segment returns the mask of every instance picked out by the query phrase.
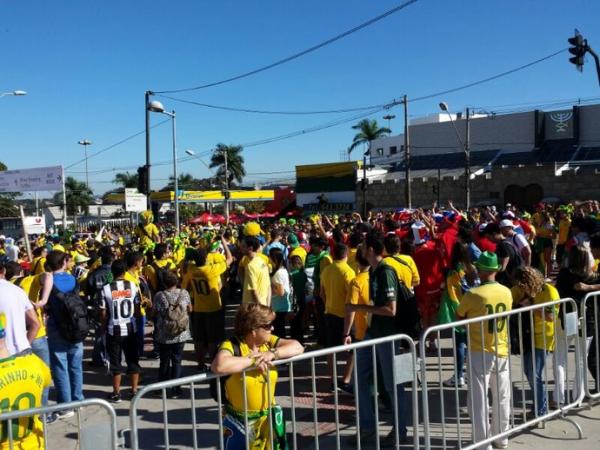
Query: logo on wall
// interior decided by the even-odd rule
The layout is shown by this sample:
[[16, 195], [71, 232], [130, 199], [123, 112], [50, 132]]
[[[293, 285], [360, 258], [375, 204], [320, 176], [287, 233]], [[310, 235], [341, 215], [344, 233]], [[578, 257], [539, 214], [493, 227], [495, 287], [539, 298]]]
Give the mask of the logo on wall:
[[555, 131], [558, 133], [567, 133], [569, 125], [569, 121], [573, 116], [573, 112], [556, 112], [550, 114], [550, 118], [555, 124]]

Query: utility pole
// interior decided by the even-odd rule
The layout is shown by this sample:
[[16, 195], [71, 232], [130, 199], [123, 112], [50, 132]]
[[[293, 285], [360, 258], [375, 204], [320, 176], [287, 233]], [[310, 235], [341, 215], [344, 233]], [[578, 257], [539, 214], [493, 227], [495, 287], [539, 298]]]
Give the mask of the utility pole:
[[150, 157], [150, 113], [149, 106], [150, 96], [153, 93], [149, 90], [145, 92], [145, 140], [146, 166], [147, 188], [147, 192], [142, 192], [147, 195], [147, 209], [151, 211], [150, 186], [150, 170], [151, 166]]
[[363, 194], [363, 206], [362, 210], [363, 214], [363, 220], [366, 220], [368, 211], [367, 210], [367, 183], [368, 185], [367, 178], [367, 165], [366, 158], [370, 151], [370, 143], [369, 148], [363, 155], [363, 178], [362, 182], [363, 182], [362, 186]]
[[465, 203], [467, 211], [470, 207], [470, 177], [471, 173], [470, 166], [470, 109], [466, 107], [466, 129], [465, 152]]
[[408, 209], [412, 208], [411, 176], [411, 171], [410, 167], [411, 159], [410, 148], [409, 127], [408, 122], [407, 95], [404, 95], [403, 99], [404, 109], [404, 147], [405, 169], [405, 202]]

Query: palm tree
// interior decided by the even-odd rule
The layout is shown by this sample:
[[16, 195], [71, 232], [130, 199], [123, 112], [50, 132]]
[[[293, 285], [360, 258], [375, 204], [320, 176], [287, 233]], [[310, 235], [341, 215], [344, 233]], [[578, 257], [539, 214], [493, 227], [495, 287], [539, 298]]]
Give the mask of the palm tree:
[[[67, 177], [65, 181], [67, 211], [67, 215], [75, 215], [81, 208], [87, 215], [89, 212], [89, 205], [94, 201], [92, 191], [87, 187], [86, 183], [78, 181], [72, 177]], [[59, 192], [54, 195], [54, 200], [55, 204], [62, 204], [62, 193]]]
[[138, 183], [139, 177], [137, 173], [129, 173], [128, 171], [124, 173], [117, 173], [114, 178], [112, 182], [116, 184], [120, 184], [123, 188], [138, 188]]
[[392, 132], [388, 127], [379, 127], [376, 120], [363, 119], [357, 124], [351, 127], [353, 128], [351, 129], [360, 130], [354, 137], [351, 145], [348, 149], [348, 155], [357, 147], [363, 144], [367, 144], [368, 148], [367, 150], [370, 152], [371, 142]]
[[226, 145], [219, 142], [213, 152], [209, 166], [211, 168], [217, 168], [216, 178], [219, 179], [223, 186], [226, 186], [225, 179], [225, 160], [224, 155], [227, 154], [227, 165], [229, 177], [229, 185], [234, 179], [239, 183], [241, 183], [246, 173], [244, 166], [244, 159], [241, 154], [243, 147], [239, 145]]
[[[191, 174], [187, 173], [183, 173], [178, 175], [178, 189], [183, 190], [209, 190], [213, 189], [214, 180], [210, 179], [200, 179], [194, 178]], [[174, 188], [174, 180], [173, 176], [169, 176], [169, 183], [160, 190], [162, 191], [172, 191]]]

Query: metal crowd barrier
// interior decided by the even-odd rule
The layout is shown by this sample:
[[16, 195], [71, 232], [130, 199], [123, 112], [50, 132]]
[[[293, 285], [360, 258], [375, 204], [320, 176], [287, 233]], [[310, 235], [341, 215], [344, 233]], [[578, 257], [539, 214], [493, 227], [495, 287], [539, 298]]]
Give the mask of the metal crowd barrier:
[[[19, 444], [19, 436], [14, 436], [13, 421], [23, 418], [30, 418], [39, 414], [43, 420], [46, 415], [68, 410], [74, 410], [77, 420], [77, 430], [78, 448], [85, 449], [93, 448], [97, 450], [114, 450], [118, 449], [117, 428], [117, 416], [115, 410], [107, 401], [99, 399], [85, 399], [85, 400], [23, 410], [16, 410], [0, 414], [0, 420], [2, 431], [7, 433], [7, 441], [0, 443], [0, 446], [7, 446], [10, 450], [22, 448]], [[108, 423], [96, 421], [92, 424], [85, 424], [81, 414], [82, 409], [95, 406], [103, 409], [108, 416]], [[46, 425], [42, 420], [45, 449], [50, 450], [55, 442], [55, 448], [60, 448], [60, 443], [50, 430], [58, 424]]]
[[[584, 367], [584, 382], [586, 398], [589, 399], [590, 404], [600, 399], [600, 334], [599, 330], [600, 326], [600, 290], [586, 294], [581, 303], [582, 331], [582, 340], [585, 345], [586, 354], [583, 359]], [[593, 383], [594, 389], [590, 389], [590, 383]], [[593, 330], [588, 329], [588, 325], [592, 325]], [[591, 373], [593, 380], [588, 379]]]
[[[416, 345], [407, 335], [396, 335], [331, 348], [308, 352], [289, 359], [274, 362], [280, 376], [277, 388], [276, 403], [282, 406], [288, 425], [285, 430], [290, 449], [309, 448], [359, 448], [364, 444], [373, 445], [379, 450], [380, 431], [377, 393], [381, 391], [378, 387], [378, 368], [377, 353], [386, 350], [384, 346], [390, 346], [390, 351], [395, 350], [392, 367], [393, 377], [393, 398], [397, 398], [398, 389], [406, 384], [410, 390], [412, 408], [406, 408], [409, 402], [399, 406], [407, 409], [412, 417], [403, 417], [404, 422], [412, 422], [414, 428], [418, 423], [418, 390]], [[138, 450], [148, 444], [140, 441], [149, 430], [140, 425], [140, 420], [147, 412], [140, 406], [145, 397], [152, 393], [159, 393], [162, 400], [162, 433], [164, 449], [169, 449], [173, 445], [190, 445], [195, 449], [216, 446], [223, 450], [225, 446], [223, 416], [224, 399], [220, 396], [220, 384], [227, 377], [208, 374], [200, 374], [193, 376], [148, 385], [141, 388], [131, 402], [130, 417], [131, 449]], [[353, 355], [354, 361], [352, 386], [355, 394], [359, 392], [357, 357], [367, 350], [373, 374], [373, 391], [368, 398], [374, 401], [375, 435], [367, 442], [348, 443], [343, 439], [361, 436], [359, 395], [343, 396], [338, 391], [338, 359], [346, 359], [349, 352]], [[172, 433], [169, 413], [174, 407], [167, 395], [167, 389], [182, 386], [189, 387], [190, 421]], [[202, 386], [206, 388], [209, 380], [214, 378], [218, 381], [218, 404], [216, 410], [212, 400], [208, 407], [200, 408], [195, 390]], [[393, 413], [384, 417], [392, 427], [391, 435], [394, 439], [396, 449], [400, 444], [401, 437], [398, 431], [399, 405], [393, 400]], [[242, 372], [244, 405], [243, 421], [244, 429], [248, 430], [247, 370]], [[269, 424], [271, 441], [266, 448], [273, 448], [273, 406], [269, 400]], [[328, 376], [325, 363], [327, 356], [333, 359], [333, 380]], [[218, 423], [217, 436], [213, 433], [211, 438], [207, 436], [207, 423]], [[208, 409], [213, 418], [199, 423], [198, 414], [206, 414]], [[414, 448], [419, 449], [419, 434], [415, 431], [412, 435]], [[267, 375], [267, 392], [271, 393], [275, 388]], [[249, 448], [249, 436], [245, 432], [246, 448]], [[180, 439], [175, 444], [171, 444], [171, 438]], [[198, 431], [203, 432], [199, 440]]]
[[[581, 440], [583, 432], [576, 422], [565, 416], [565, 412], [577, 407], [584, 397], [584, 366], [582, 345], [570, 345], [578, 336], [577, 304], [573, 299], [567, 298], [551, 302], [529, 306], [431, 327], [424, 331], [420, 344], [420, 355], [425, 358], [425, 342], [433, 337], [439, 342], [450, 337], [452, 342], [449, 354], [439, 346], [435, 356], [424, 359], [421, 368], [423, 426], [426, 450], [432, 449], [432, 439], [437, 439], [436, 445], [443, 448], [454, 447], [464, 450], [489, 447], [493, 442], [497, 448], [505, 448], [509, 436], [553, 418], [567, 420], [575, 426]], [[508, 357], [497, 357], [496, 353], [473, 351], [469, 345], [472, 337], [485, 341], [484, 330], [493, 336], [493, 349], [498, 350], [498, 334], [507, 329], [509, 349]], [[457, 382], [444, 384], [444, 376], [454, 375], [455, 382], [458, 377], [456, 360], [457, 348], [465, 339], [467, 343], [466, 361], [466, 387], [459, 387]], [[536, 349], [535, 319], [543, 321], [542, 346]], [[526, 379], [524, 363], [529, 363], [534, 382], [531, 386]], [[550, 380], [554, 381], [555, 406], [549, 402]], [[542, 393], [535, 381], [536, 372], [541, 376]], [[553, 337], [547, 336], [546, 327], [550, 323], [553, 327]], [[551, 365], [548, 364], [549, 352], [554, 346]], [[443, 364], [443, 356], [452, 366], [452, 370]], [[493, 400], [490, 408], [488, 394], [491, 390]], [[456, 342], [460, 330], [465, 333]], [[527, 404], [534, 409], [527, 414]], [[462, 445], [469, 436], [471, 443]], [[545, 402], [547, 406], [539, 405], [540, 401]], [[490, 409], [492, 413], [492, 421], [490, 426]]]

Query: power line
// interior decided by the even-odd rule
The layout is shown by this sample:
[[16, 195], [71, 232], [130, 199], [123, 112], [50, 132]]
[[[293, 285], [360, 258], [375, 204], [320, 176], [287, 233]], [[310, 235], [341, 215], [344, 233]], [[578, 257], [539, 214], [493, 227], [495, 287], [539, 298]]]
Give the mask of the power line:
[[384, 107], [387, 104], [373, 105], [360, 107], [340, 109], [305, 111], [288, 111], [266, 110], [232, 107], [208, 104], [207, 104], [165, 95], [158, 95], [156, 96], [180, 102], [208, 108], [234, 112], [239, 112], [274, 115], [310, 115], [325, 114], [344, 113], [361, 111]]
[[191, 91], [217, 86], [251, 76], [284, 64], [324, 47], [365, 28], [395, 13], [400, 11], [419, 0], [409, 0], [359, 25], [309, 48], [267, 65], [223, 80], [193, 87], [173, 90], [156, 91], [153, 93], [160, 94], [175, 93]]
[[[126, 142], [127, 142], [140, 135], [145, 133], [145, 129], [141, 131], [127, 137], [96, 152], [88, 155], [87, 159], [89, 159], [107, 151]], [[86, 161], [86, 157], [74, 163], [69, 165], [64, 168], [65, 170], [75, 166]], [[152, 126], [151, 125], [151, 129], [155, 128], [171, 120], [170, 118], [162, 121]]]

